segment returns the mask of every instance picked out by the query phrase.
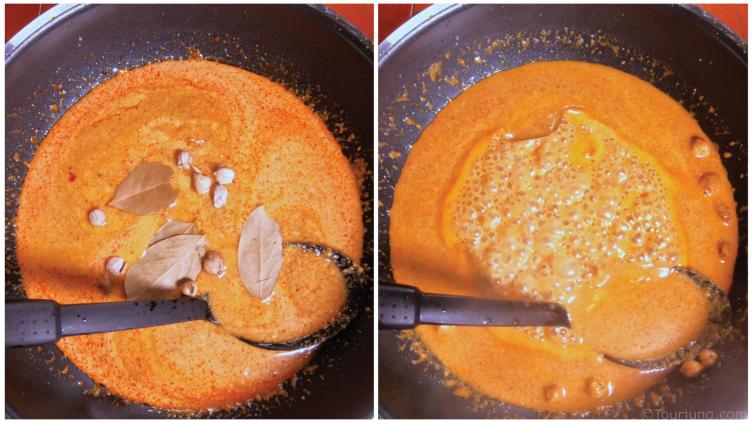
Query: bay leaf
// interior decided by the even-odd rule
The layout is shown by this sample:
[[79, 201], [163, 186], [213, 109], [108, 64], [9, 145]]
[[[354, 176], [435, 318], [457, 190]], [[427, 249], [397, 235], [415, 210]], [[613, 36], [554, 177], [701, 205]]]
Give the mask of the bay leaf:
[[245, 287], [253, 296], [263, 300], [268, 299], [274, 291], [274, 287], [279, 276], [283, 259], [282, 248], [282, 239], [278, 223], [268, 216], [263, 207], [259, 205], [250, 215], [243, 227], [240, 238], [238, 250], [238, 267], [241, 279]]
[[110, 201], [109, 205], [125, 211], [140, 215], [146, 215], [174, 205], [179, 192], [172, 187], [171, 182], [173, 171], [171, 167], [161, 163], [152, 162], [141, 165], [132, 171], [117, 188], [114, 198]]
[[201, 269], [201, 257], [205, 254], [206, 239], [204, 235], [194, 235], [176, 235], [155, 243], [146, 249], [144, 256], [133, 264], [128, 272], [124, 283], [126, 295], [129, 300], [160, 299], [169, 298], [178, 286], [178, 282], [185, 278], [188, 278], [195, 281]]
[[198, 234], [198, 231], [193, 223], [180, 221], [168, 221], [157, 230], [149, 243], [149, 246], [166, 239], [178, 235], [194, 235]]

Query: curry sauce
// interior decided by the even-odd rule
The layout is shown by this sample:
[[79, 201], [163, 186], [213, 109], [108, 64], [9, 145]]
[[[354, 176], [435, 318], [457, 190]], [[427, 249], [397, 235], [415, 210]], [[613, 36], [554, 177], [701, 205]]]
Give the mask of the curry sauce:
[[422, 326], [416, 330], [422, 342], [449, 371], [482, 394], [512, 404], [540, 410], [581, 412], [632, 398], [660, 380], [666, 372], [642, 372], [604, 360], [603, 354], [632, 359], [654, 358], [675, 350], [695, 337], [704, 326], [709, 310], [703, 294], [692, 282], [670, 270], [677, 265], [695, 268], [726, 290], [730, 287], [738, 240], [733, 193], [716, 148], [688, 112], [666, 95], [638, 78], [605, 66], [578, 62], [538, 62], [499, 73], [472, 86], [448, 104], [424, 130], [410, 152], [396, 187], [390, 222], [391, 262], [396, 280], [428, 292], [562, 303], [571, 316], [572, 328], [489, 328]]
[[[341, 310], [346, 295], [343, 280], [333, 265], [293, 247], [285, 247], [281, 273], [272, 298], [265, 303], [249, 294], [238, 275], [237, 250], [241, 230], [250, 213], [260, 204], [279, 224], [283, 240], [320, 244], [339, 250], [357, 262], [361, 259], [363, 231], [359, 191], [350, 164], [320, 118], [289, 90], [267, 79], [239, 68], [208, 61], [190, 60], [161, 62], [124, 72], [94, 88], [59, 120], [37, 150], [23, 185], [17, 222], [17, 254], [27, 297], [53, 299], [64, 304], [125, 300], [122, 279], [114, 282], [110, 295], [100, 289], [106, 258], [120, 255], [130, 265], [140, 258], [155, 231], [169, 219], [194, 222], [207, 239], [207, 247], [223, 254], [229, 270], [222, 279], [202, 272], [197, 279], [200, 294], [207, 294], [218, 325], [203, 321], [119, 332], [63, 338], [57, 346], [93, 380], [126, 399], [168, 409], [201, 410], [230, 407], [238, 403], [270, 395], [284, 381], [306, 365], [312, 351], [278, 352], [255, 348], [236, 339], [228, 330], [258, 341], [283, 341], [299, 338], [327, 325]], [[143, 217], [106, 206], [119, 183], [141, 163], [158, 162], [174, 166], [177, 150], [189, 151], [194, 164], [207, 174], [221, 164], [236, 172], [225, 207], [213, 208], [210, 198], [191, 189], [191, 172], [175, 168], [172, 183], [180, 192], [174, 207]], [[86, 222], [89, 209], [101, 207], [107, 215], [106, 226], [95, 227]]]

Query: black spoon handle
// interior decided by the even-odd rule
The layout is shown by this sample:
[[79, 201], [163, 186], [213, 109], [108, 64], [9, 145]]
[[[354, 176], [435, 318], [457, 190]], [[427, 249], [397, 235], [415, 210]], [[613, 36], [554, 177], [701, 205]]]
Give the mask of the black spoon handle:
[[414, 287], [394, 284], [381, 284], [379, 288], [379, 329], [409, 329], [421, 324], [429, 324], [463, 326], [560, 326], [569, 327], [568, 313], [559, 304], [549, 303], [501, 300], [423, 293]]
[[87, 304], [62, 305], [50, 300], [34, 300], [5, 303], [5, 347], [26, 347], [55, 342], [64, 336], [88, 334], [134, 329], [195, 320], [213, 320], [206, 302], [200, 299], [183, 298], [175, 300], [114, 302]]
[[394, 330], [415, 328], [420, 322], [420, 301], [421, 293], [417, 288], [405, 285], [389, 284], [379, 284], [379, 329]]
[[[177, 300], [135, 301], [66, 305], [62, 305], [50, 300], [32, 300], [5, 304], [5, 315], [6, 347], [33, 346], [55, 342], [64, 336], [88, 334], [157, 326], [196, 320], [206, 320], [217, 324], [206, 301], [198, 298], [182, 298]], [[335, 335], [345, 327], [365, 305], [365, 296], [371, 284], [366, 275], [349, 257], [330, 248], [314, 244], [294, 242], [288, 244], [330, 260], [344, 276], [348, 292], [345, 306], [339, 315], [323, 328], [305, 337], [285, 342], [272, 343], [239, 338], [251, 345], [270, 350], [294, 350], [316, 346]]]

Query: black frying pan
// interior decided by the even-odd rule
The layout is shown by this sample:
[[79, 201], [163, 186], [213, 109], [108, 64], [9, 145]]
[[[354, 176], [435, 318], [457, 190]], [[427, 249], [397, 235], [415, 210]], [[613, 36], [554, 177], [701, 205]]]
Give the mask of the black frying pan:
[[[373, 89], [373, 51], [371, 42], [349, 23], [323, 6], [277, 5], [113, 5], [57, 6], [33, 22], [6, 45], [6, 300], [25, 298], [14, 253], [14, 221], [21, 184], [37, 145], [57, 119], [74, 103], [98, 83], [112, 77], [116, 69], [128, 69], [168, 58], [186, 58], [196, 48], [206, 57], [242, 67], [278, 81], [301, 95], [306, 94], [316, 110], [329, 112], [328, 126], [340, 141], [354, 135], [353, 140], [340, 142], [350, 161], [363, 160], [367, 170], [363, 184], [364, 223], [367, 227], [363, 265], [372, 268], [373, 244], [372, 219]], [[231, 411], [212, 413], [216, 417], [279, 417], [290, 418], [339, 417], [360, 418], [373, 416], [373, 326], [371, 313], [365, 309], [348, 328], [323, 346], [313, 362], [319, 367], [312, 375], [300, 378], [288, 397], [257, 403]], [[92, 382], [65, 359], [54, 345], [39, 348], [7, 350], [5, 363], [6, 415], [10, 417], [41, 418], [69, 418], [166, 417], [172, 413], [137, 404], [128, 404], [106, 395], [94, 396], [84, 392], [92, 388]], [[372, 291], [366, 301], [372, 303]]]
[[[737, 328], [747, 335], [747, 47], [742, 40], [710, 16], [691, 6], [644, 5], [436, 5], [414, 17], [383, 42], [379, 48], [379, 247], [380, 283], [394, 282], [389, 261], [389, 210], [392, 204], [394, 187], [411, 147], [422, 131], [405, 117], [425, 128], [445, 104], [465, 87], [496, 72], [534, 61], [571, 59], [605, 64], [628, 72], [648, 81], [677, 100], [693, 113], [705, 132], [720, 145], [721, 152], [732, 155], [723, 159], [735, 192], [740, 222], [740, 246], [730, 298]], [[405, 343], [392, 331], [379, 331], [379, 413], [386, 417], [440, 418], [537, 417], [539, 413], [496, 403], [478, 407], [477, 399], [460, 399], [439, 383], [443, 376], [441, 369], [434, 366], [413, 364], [414, 355], [399, 349]], [[683, 417], [669, 412], [703, 412], [707, 414], [685, 414], [683, 418], [746, 418], [747, 402], [747, 339], [727, 344], [720, 348], [722, 365], [710, 369], [701, 381], [688, 382], [676, 374], [670, 377], [671, 385], [683, 391], [674, 402], [655, 407], [614, 410], [612, 416], [650, 417]], [[496, 51], [504, 60], [474, 64], [472, 58], [494, 39], [502, 39], [506, 34], [513, 37], [512, 47]], [[456, 69], [461, 86], [431, 81], [425, 72], [448, 51], [453, 59], [442, 61], [442, 72], [450, 76]], [[593, 48], [575, 48], [576, 35], [599, 40]], [[417, 101], [393, 102], [406, 91], [410, 100], [423, 96], [434, 105], [433, 111]], [[533, 42], [531, 34], [539, 36], [541, 30], [550, 31], [550, 42]], [[456, 63], [456, 58], [465, 58], [467, 69]], [[426, 82], [427, 91], [421, 95], [421, 82]]]

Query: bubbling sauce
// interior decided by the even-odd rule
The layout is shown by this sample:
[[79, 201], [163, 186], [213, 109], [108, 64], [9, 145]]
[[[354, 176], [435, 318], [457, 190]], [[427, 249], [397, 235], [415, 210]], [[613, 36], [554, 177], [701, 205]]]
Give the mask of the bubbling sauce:
[[666, 270], [679, 263], [679, 245], [665, 189], [657, 170], [642, 163], [615, 134], [580, 112], [567, 111], [553, 134], [542, 138], [516, 141], [493, 137], [484, 156], [472, 163], [471, 173], [463, 185], [453, 214], [454, 226], [460, 239], [476, 261], [487, 266], [488, 278], [502, 290], [519, 292], [535, 299], [570, 304], [575, 301], [578, 287], [584, 283], [598, 286], [607, 283], [609, 275], [598, 270], [619, 263]]
[[[251, 296], [241, 283], [237, 263], [237, 247], [243, 223], [259, 204], [279, 223], [283, 240], [325, 245], [345, 253], [357, 262], [361, 259], [363, 230], [357, 181], [337, 142], [317, 115], [294, 94], [265, 78], [235, 67], [207, 61], [165, 61], [128, 71], [96, 87], [60, 118], [36, 152], [23, 185], [17, 221], [17, 252], [24, 288], [29, 298], [53, 299], [64, 304], [125, 300], [122, 278], [114, 281], [109, 296], [99, 288], [108, 256], [122, 256], [130, 266], [139, 259], [156, 230], [169, 219], [193, 222], [207, 237], [207, 248], [221, 253], [229, 269], [222, 279], [202, 272], [197, 279], [200, 295], [208, 294], [212, 312], [223, 327], [204, 321], [199, 321], [135, 330], [64, 338], [56, 344], [74, 364], [94, 380], [125, 399], [168, 409], [195, 410], [222, 408], [274, 394], [282, 383], [306, 365], [313, 351], [279, 352], [255, 348], [235, 338], [228, 330], [258, 341], [283, 341], [299, 338], [327, 325], [339, 312], [345, 300], [343, 279], [333, 264], [295, 247], [284, 247], [284, 260], [273, 298], [265, 302]], [[175, 207], [143, 217], [105, 206], [128, 173], [144, 162], [160, 162], [174, 166], [177, 150], [189, 150], [194, 164], [207, 174], [221, 164], [237, 172], [224, 208], [214, 208], [209, 195], [199, 195], [191, 186], [191, 172], [175, 168], [172, 184], [180, 191]], [[94, 227], [87, 222], [88, 209], [101, 207], [108, 217], [105, 227]]]
[[686, 278], [670, 271], [676, 265], [694, 267], [728, 290], [734, 261], [718, 251], [721, 245], [735, 252], [737, 240], [733, 197], [716, 149], [685, 110], [655, 88], [629, 75], [603, 66], [574, 62], [542, 62], [499, 73], [469, 88], [440, 112], [413, 147], [397, 184], [391, 216], [391, 260], [396, 279], [430, 292], [558, 302], [569, 310], [572, 328], [518, 328], [420, 327], [416, 330], [422, 342], [450, 372], [484, 395], [520, 406], [549, 411], [585, 411], [633, 397], [660, 380], [665, 373], [643, 372], [604, 360], [603, 354], [632, 359], [656, 358], [684, 345], [702, 331], [709, 309], [701, 290]]

